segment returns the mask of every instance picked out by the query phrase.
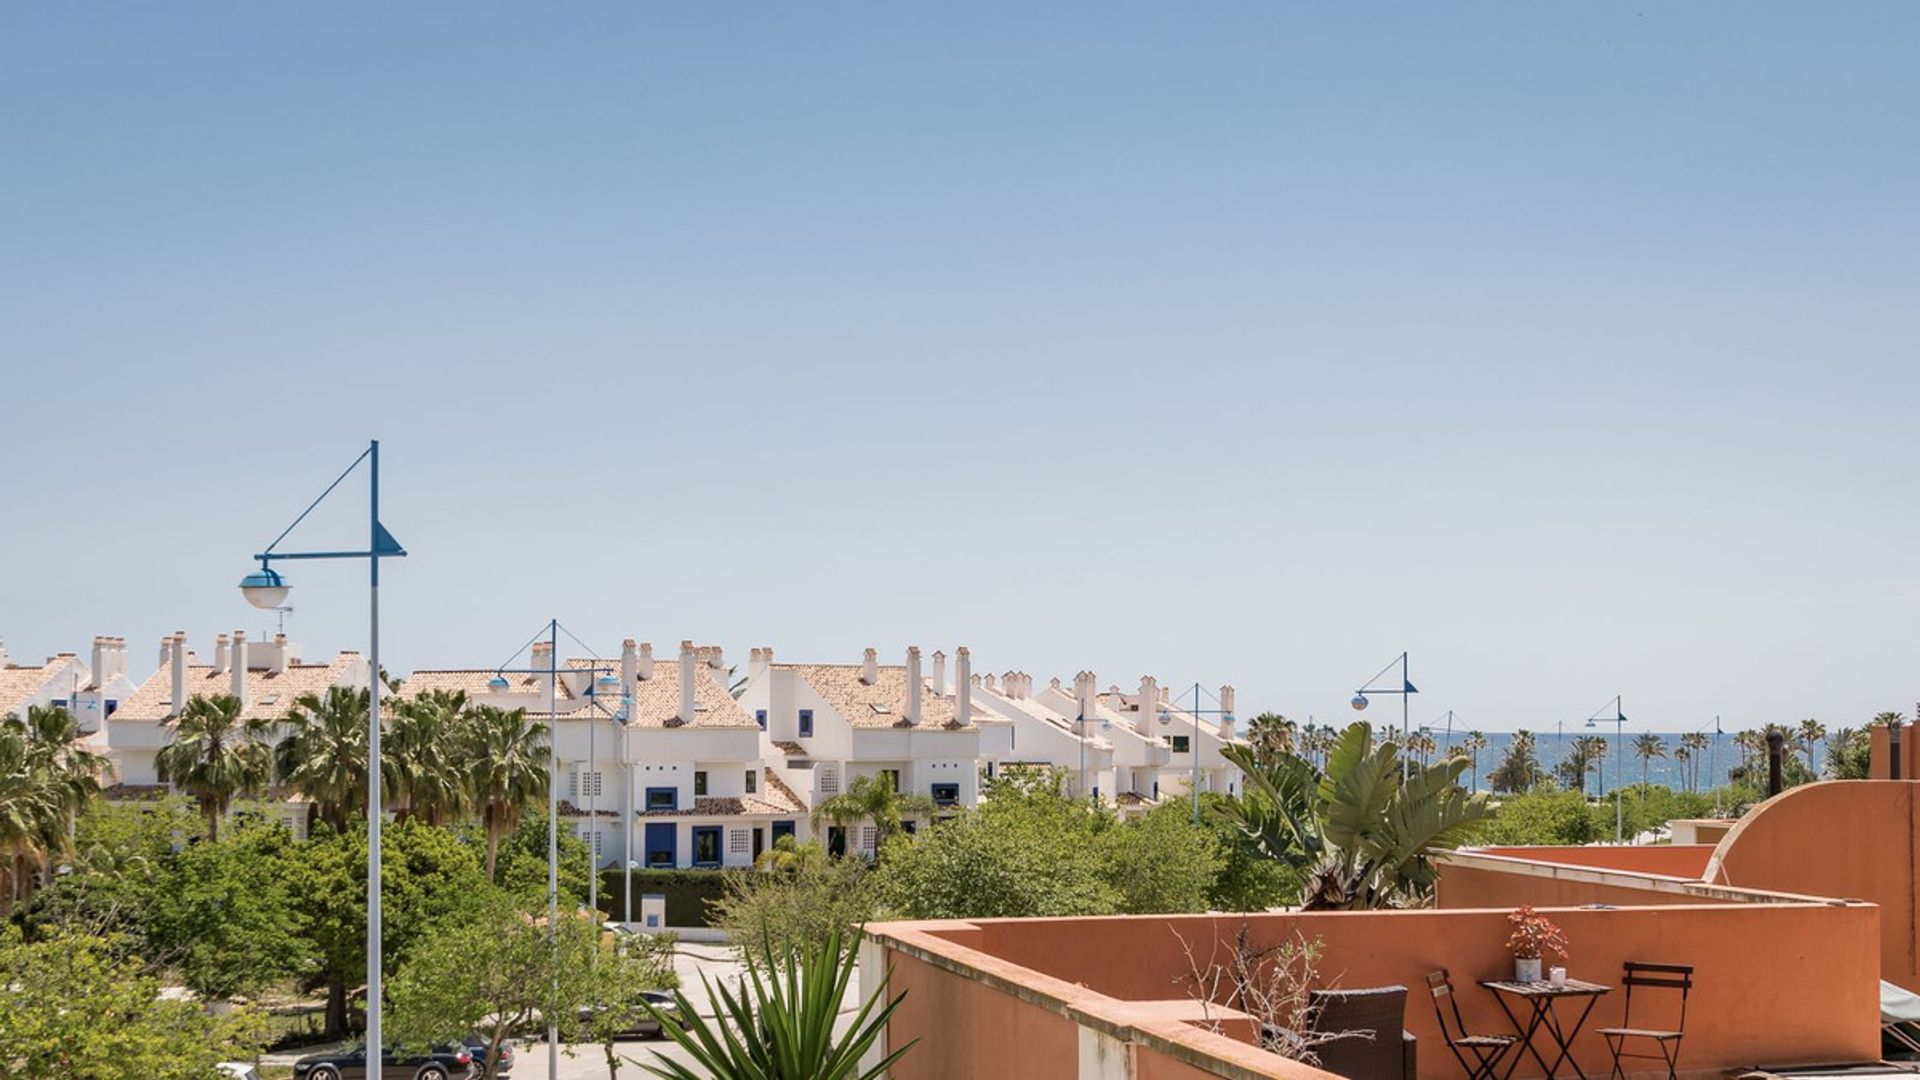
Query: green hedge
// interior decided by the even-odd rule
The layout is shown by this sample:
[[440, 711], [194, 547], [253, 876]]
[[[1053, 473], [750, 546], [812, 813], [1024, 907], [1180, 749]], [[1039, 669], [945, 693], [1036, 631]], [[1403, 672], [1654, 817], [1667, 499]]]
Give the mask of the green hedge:
[[[631, 875], [634, 892], [633, 914], [637, 922], [640, 918], [640, 896], [655, 893], [665, 895], [667, 924], [673, 927], [706, 927], [712, 925], [709, 915], [709, 905], [725, 895], [727, 879], [741, 871], [676, 869], [672, 870], [636, 870]], [[627, 874], [618, 868], [603, 871], [599, 899], [600, 909], [611, 918], [620, 919], [624, 914], [624, 888]]]

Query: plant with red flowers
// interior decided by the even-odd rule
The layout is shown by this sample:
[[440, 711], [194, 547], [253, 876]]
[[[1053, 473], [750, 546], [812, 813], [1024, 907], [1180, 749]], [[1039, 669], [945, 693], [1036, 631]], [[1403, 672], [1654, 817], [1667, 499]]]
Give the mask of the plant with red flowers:
[[1549, 953], [1562, 959], [1566, 958], [1567, 942], [1563, 931], [1549, 919], [1538, 913], [1528, 904], [1511, 911], [1507, 917], [1513, 929], [1507, 943], [1516, 960], [1539, 960]]

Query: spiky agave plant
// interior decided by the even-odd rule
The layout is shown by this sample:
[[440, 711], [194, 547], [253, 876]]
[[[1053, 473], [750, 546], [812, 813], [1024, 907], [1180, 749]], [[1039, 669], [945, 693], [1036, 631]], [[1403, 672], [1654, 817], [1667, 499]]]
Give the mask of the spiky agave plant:
[[884, 1032], [889, 1019], [906, 995], [904, 991], [876, 1010], [885, 990], [878, 990], [864, 1001], [842, 1037], [835, 1039], [835, 1021], [857, 965], [857, 956], [839, 930], [825, 941], [795, 947], [777, 956], [770, 944], [763, 942], [757, 954], [746, 953], [747, 976], [739, 989], [701, 977], [709, 999], [717, 1004], [715, 1018], [703, 1018], [680, 990], [672, 993], [677, 1014], [645, 1003], [646, 1010], [670, 1038], [693, 1057], [697, 1069], [655, 1053], [656, 1063], [641, 1063], [648, 1072], [668, 1080], [877, 1080], [919, 1040], [910, 1042], [865, 1071], [860, 1062]]

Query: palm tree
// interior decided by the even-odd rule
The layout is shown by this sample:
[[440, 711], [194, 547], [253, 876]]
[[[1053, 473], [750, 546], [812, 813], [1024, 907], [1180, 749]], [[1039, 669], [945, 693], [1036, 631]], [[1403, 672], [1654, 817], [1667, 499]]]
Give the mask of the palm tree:
[[1329, 754], [1325, 775], [1299, 756], [1287, 755], [1268, 765], [1257, 762], [1247, 747], [1228, 747], [1222, 752], [1246, 774], [1245, 794], [1217, 800], [1212, 813], [1240, 830], [1262, 853], [1306, 874], [1302, 907], [1307, 910], [1368, 909], [1417, 903], [1430, 895], [1436, 875], [1431, 859], [1464, 841], [1476, 824], [1493, 815], [1484, 795], [1466, 793], [1456, 781], [1469, 762], [1457, 757], [1404, 771], [1397, 744], [1377, 743], [1365, 722], [1356, 722], [1339, 734]]
[[458, 752], [457, 731], [468, 700], [463, 692], [436, 690], [415, 698], [395, 701], [391, 708], [392, 721], [383, 733], [382, 760], [383, 788], [394, 792], [396, 819], [418, 818], [428, 825], [441, 826], [460, 814], [468, 802], [469, 781]]
[[317, 816], [338, 831], [344, 831], [351, 816], [367, 811], [368, 732], [369, 692], [366, 688], [328, 686], [324, 697], [308, 693], [297, 698], [287, 718], [289, 732], [274, 749], [277, 777], [314, 802]]
[[1489, 787], [1496, 792], [1519, 793], [1528, 791], [1539, 785], [1544, 776], [1537, 757], [1535, 735], [1523, 729], [1515, 732], [1508, 743], [1502, 762], [1489, 773]]
[[891, 836], [901, 830], [905, 817], [932, 814], [936, 808], [930, 796], [896, 793], [891, 773], [882, 772], [854, 779], [842, 793], [822, 801], [811, 815], [816, 831], [823, 821], [844, 827], [859, 821], [871, 821], [875, 828], [875, 852], [881, 850]]
[[1827, 738], [1827, 730], [1824, 724], [1812, 717], [1801, 721], [1790, 741], [1798, 741], [1807, 759], [1809, 771], [1817, 776], [1819, 771], [1814, 747]]
[[547, 725], [528, 721], [524, 708], [509, 711], [483, 704], [461, 713], [459, 752], [470, 797], [486, 834], [486, 871], [490, 880], [494, 877], [499, 840], [517, 828], [523, 812], [547, 799], [549, 788]]
[[1478, 754], [1487, 749], [1489, 742], [1484, 732], [1474, 730], [1467, 733], [1461, 745], [1470, 758], [1471, 772], [1471, 780], [1470, 791], [1478, 791]]
[[1650, 782], [1650, 762], [1655, 758], [1666, 758], [1668, 751], [1665, 740], [1655, 733], [1647, 732], [1636, 736], [1632, 746], [1633, 753], [1643, 762], [1643, 795]]
[[[1705, 733], [1696, 731], [1683, 734], [1679, 740], [1680, 748], [1688, 751], [1686, 759], [1688, 766], [1688, 780], [1689, 790], [1696, 792], [1699, 788], [1699, 769], [1702, 756], [1710, 747], [1711, 741]], [[1676, 759], [1680, 756], [1676, 750]]]
[[0, 856], [6, 857], [0, 871], [8, 886], [0, 898], [0, 914], [10, 913], [17, 904], [32, 897], [34, 864], [50, 879], [55, 858], [70, 853], [73, 822], [100, 789], [100, 778], [107, 766], [104, 757], [84, 747], [78, 724], [65, 708], [33, 706], [24, 722], [14, 713], [0, 720]]
[[1247, 738], [1256, 755], [1264, 759], [1280, 754], [1294, 752], [1296, 744], [1296, 725], [1282, 714], [1263, 712], [1250, 721], [1247, 733]]
[[220, 821], [225, 817], [233, 800], [259, 794], [273, 779], [273, 755], [266, 741], [269, 726], [264, 720], [243, 718], [244, 704], [235, 696], [222, 694], [211, 697], [195, 696], [188, 701], [173, 724], [173, 740], [158, 752], [155, 763], [160, 781], [172, 784], [196, 800], [205, 821], [207, 839], [217, 841]]

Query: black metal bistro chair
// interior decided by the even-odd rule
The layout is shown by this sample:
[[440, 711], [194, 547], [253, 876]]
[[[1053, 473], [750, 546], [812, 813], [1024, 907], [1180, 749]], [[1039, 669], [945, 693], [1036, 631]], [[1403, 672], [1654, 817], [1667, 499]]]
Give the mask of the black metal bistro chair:
[[[1519, 1044], [1518, 1036], [1473, 1034], [1466, 1029], [1448, 972], [1443, 969], [1427, 975], [1426, 979], [1433, 1001], [1442, 1037], [1471, 1080], [1494, 1080], [1499, 1063]], [[1452, 1023], [1449, 1029], [1449, 1011]]]
[[[1621, 1064], [1623, 1057], [1664, 1061], [1668, 1080], [1677, 1080], [1677, 1062], [1684, 1032], [1687, 998], [1692, 986], [1693, 967], [1684, 965], [1627, 962], [1624, 966], [1625, 1007], [1621, 1026], [1598, 1029], [1614, 1057], [1610, 1080], [1619, 1080], [1625, 1075]], [[1635, 1027], [1632, 1021], [1635, 989], [1657, 992], [1678, 991], [1678, 1002], [1677, 1017], [1671, 1029], [1660, 1027]], [[1650, 1042], [1659, 1052], [1627, 1052], [1627, 1045], [1644, 1045]], [[1643, 1004], [1643, 1017], [1647, 1010]]]

